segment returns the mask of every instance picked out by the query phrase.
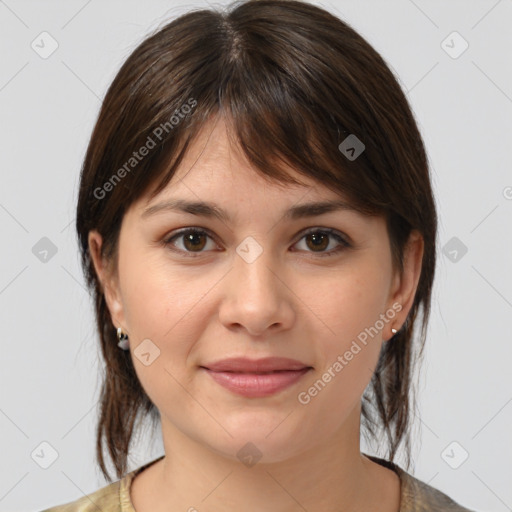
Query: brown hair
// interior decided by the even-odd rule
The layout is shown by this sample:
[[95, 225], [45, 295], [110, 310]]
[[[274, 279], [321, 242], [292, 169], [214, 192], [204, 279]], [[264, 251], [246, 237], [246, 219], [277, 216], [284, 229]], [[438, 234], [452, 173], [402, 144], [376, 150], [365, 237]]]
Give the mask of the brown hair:
[[[81, 173], [76, 222], [82, 265], [88, 286], [94, 296], [97, 325], [105, 366], [100, 397], [101, 407], [97, 428], [96, 457], [104, 476], [110, 481], [102, 448], [106, 444], [118, 478], [126, 473], [129, 447], [138, 422], [150, 416], [154, 427], [160, 416], [138, 381], [129, 352], [118, 349], [115, 329], [89, 253], [88, 232], [95, 229], [103, 236], [102, 257], [116, 269], [118, 238], [123, 215], [134, 201], [153, 188], [152, 198], [168, 184], [192, 140], [211, 117], [217, 114], [232, 122], [238, 142], [257, 172], [275, 182], [298, 183], [276, 164], [283, 161], [301, 173], [343, 194], [361, 213], [386, 217], [395, 270], [402, 269], [403, 251], [412, 229], [418, 230], [425, 241], [422, 268], [414, 302], [404, 325], [382, 349], [378, 365], [362, 401], [362, 421], [367, 438], [376, 440], [380, 430], [387, 436], [388, 458], [393, 460], [400, 444], [405, 445], [408, 466], [410, 462], [410, 424], [414, 394], [411, 386], [412, 366], [422, 353], [429, 316], [436, 257], [437, 218], [424, 145], [407, 100], [395, 77], [378, 52], [349, 25], [317, 6], [298, 0], [252, 0], [235, 2], [221, 10], [193, 10], [175, 19], [145, 39], [126, 60], [107, 91], [88, 146]], [[366, 149], [352, 161], [338, 147], [351, 133], [364, 143]], [[420, 308], [423, 314], [419, 339], [413, 341], [413, 330]], [[150, 148], [145, 157], [135, 160], [133, 152], [144, 146]]]

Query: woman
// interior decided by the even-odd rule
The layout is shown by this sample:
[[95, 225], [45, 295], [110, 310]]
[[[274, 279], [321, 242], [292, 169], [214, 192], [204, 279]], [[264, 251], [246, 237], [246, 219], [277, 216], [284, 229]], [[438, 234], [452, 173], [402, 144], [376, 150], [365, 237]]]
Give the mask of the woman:
[[[85, 275], [95, 298], [97, 323], [105, 369], [97, 434], [97, 460], [110, 484], [92, 494], [48, 511], [132, 511], [206, 510], [292, 511], [358, 510], [388, 512], [423, 510], [468, 511], [444, 494], [413, 477], [393, 461], [400, 447], [409, 455], [409, 430], [413, 404], [411, 388], [415, 365], [425, 341], [435, 269], [437, 218], [424, 145], [406, 98], [381, 56], [350, 26], [317, 6], [294, 0], [251, 0], [233, 4], [225, 11], [197, 10], [181, 16], [146, 39], [127, 59], [108, 90], [86, 154], [81, 177], [76, 223]], [[131, 438], [147, 415], [161, 428], [165, 454], [127, 474], [127, 460]], [[387, 442], [386, 460], [360, 452], [360, 433], [379, 443]], [[118, 480], [111, 482], [103, 450], [105, 443]]]

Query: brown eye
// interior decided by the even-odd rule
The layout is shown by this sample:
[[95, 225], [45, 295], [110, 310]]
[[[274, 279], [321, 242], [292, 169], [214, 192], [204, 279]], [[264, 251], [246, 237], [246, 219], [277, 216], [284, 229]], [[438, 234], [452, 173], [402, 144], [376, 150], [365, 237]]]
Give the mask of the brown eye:
[[204, 234], [197, 232], [190, 232], [184, 235], [180, 235], [183, 237], [183, 242], [186, 249], [191, 251], [202, 250], [206, 243], [206, 238]]
[[[314, 229], [304, 234], [302, 238], [295, 245], [305, 240], [305, 252], [309, 252], [321, 257], [328, 256], [333, 256], [351, 246], [338, 232], [330, 229]], [[164, 240], [163, 244], [174, 252], [187, 256], [198, 256], [207, 251], [208, 239], [213, 240], [213, 236], [203, 229], [189, 228], [176, 232]], [[333, 241], [337, 242], [331, 250], [326, 250]]]
[[329, 236], [324, 233], [320, 232], [310, 234], [306, 235], [306, 241], [311, 240], [311, 244], [307, 243], [308, 247], [315, 249], [319, 249], [320, 251], [324, 250], [328, 247], [329, 243]]
[[[205, 230], [193, 229], [189, 228], [176, 233], [175, 233], [163, 241], [164, 245], [169, 247], [172, 251], [194, 256], [195, 254], [200, 255], [204, 250], [208, 243], [208, 239], [213, 239]], [[178, 242], [182, 242], [179, 245]]]
[[[313, 253], [318, 256], [322, 257], [327, 256], [333, 256], [347, 248], [352, 246], [336, 231], [329, 229], [315, 229], [306, 232], [302, 238], [298, 243], [305, 239], [306, 252]], [[326, 251], [327, 248], [332, 240], [337, 241], [337, 246], [335, 245], [333, 249]]]

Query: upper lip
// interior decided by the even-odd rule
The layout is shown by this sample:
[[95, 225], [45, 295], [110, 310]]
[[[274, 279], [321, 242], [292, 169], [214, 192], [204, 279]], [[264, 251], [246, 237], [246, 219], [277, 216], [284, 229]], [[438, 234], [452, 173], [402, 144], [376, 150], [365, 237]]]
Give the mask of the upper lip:
[[280, 357], [269, 357], [258, 359], [251, 359], [243, 357], [238, 357], [236, 358], [229, 358], [204, 365], [202, 366], [208, 369], [214, 371], [247, 372], [265, 372], [283, 370], [299, 370], [311, 367], [297, 360]]

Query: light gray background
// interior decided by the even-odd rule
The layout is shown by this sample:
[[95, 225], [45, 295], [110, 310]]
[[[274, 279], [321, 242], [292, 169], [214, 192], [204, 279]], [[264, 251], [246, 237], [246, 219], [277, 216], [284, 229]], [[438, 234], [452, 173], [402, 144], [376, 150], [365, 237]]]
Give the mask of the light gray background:
[[[0, 198], [1, 259], [0, 282], [1, 395], [0, 400], [0, 511], [38, 510], [69, 501], [106, 485], [94, 463], [94, 431], [96, 419], [98, 351], [92, 308], [81, 274], [74, 230], [75, 206], [80, 165], [104, 93], [124, 59], [150, 30], [195, 6], [208, 6], [206, 2], [188, 3], [156, 1], [26, 1], [0, 0], [0, 107], [1, 111]], [[425, 365], [422, 375], [413, 473], [472, 509], [500, 512], [512, 509], [512, 439], [511, 330], [512, 296], [512, 152], [512, 1], [333, 1], [316, 2], [342, 17], [372, 43], [396, 72], [411, 102], [426, 143], [432, 167], [440, 220], [439, 261]], [[153, 445], [144, 436], [131, 459], [130, 470], [163, 453], [158, 437]], [[58, 49], [45, 60], [30, 45], [45, 30], [58, 42]], [[58, 252], [43, 263], [31, 250], [45, 236], [56, 246]], [[30, 457], [35, 449], [43, 461], [50, 451], [39, 448], [46, 440], [59, 454], [49, 469], [43, 469]], [[442, 251], [454, 236], [468, 248], [455, 262]], [[441, 43], [456, 30], [470, 45], [457, 59], [447, 54], [462, 48], [460, 39]], [[470, 456], [457, 470], [450, 467], [461, 462], [465, 450]]]

